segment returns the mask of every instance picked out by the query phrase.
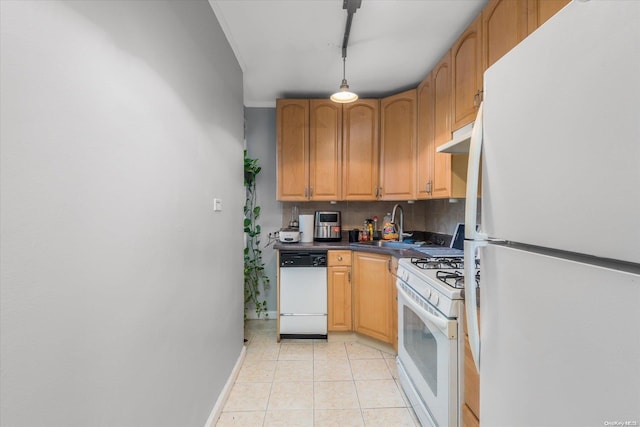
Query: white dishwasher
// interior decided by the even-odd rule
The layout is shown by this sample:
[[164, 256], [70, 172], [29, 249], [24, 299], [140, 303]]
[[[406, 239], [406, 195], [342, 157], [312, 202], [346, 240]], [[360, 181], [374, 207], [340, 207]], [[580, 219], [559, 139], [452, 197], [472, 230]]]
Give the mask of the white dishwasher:
[[281, 338], [327, 338], [327, 251], [280, 250], [280, 275], [278, 313], [279, 317], [279, 329], [278, 333]]

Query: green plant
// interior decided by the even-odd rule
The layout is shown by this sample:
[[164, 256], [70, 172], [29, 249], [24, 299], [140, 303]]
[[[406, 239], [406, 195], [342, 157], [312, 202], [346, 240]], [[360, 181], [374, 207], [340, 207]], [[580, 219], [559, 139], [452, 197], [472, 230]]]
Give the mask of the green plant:
[[246, 244], [244, 251], [244, 284], [245, 306], [245, 319], [246, 317], [247, 303], [253, 303], [258, 319], [262, 316], [268, 317], [266, 301], [260, 297], [260, 284], [265, 291], [269, 289], [270, 283], [269, 277], [265, 274], [265, 268], [260, 247], [260, 240], [261, 228], [257, 221], [260, 215], [260, 206], [257, 206], [256, 189], [256, 177], [261, 170], [257, 159], [252, 159], [247, 157], [247, 152], [245, 149], [244, 154], [244, 182], [246, 193], [246, 197], [244, 209], [244, 231], [247, 235]]

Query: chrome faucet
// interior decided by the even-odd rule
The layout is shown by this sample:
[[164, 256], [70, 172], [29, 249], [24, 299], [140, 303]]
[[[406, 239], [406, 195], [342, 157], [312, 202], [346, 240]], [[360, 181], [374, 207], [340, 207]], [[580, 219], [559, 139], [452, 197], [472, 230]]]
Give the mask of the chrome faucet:
[[403, 216], [404, 218], [403, 210], [402, 206], [400, 204], [396, 204], [393, 208], [391, 220], [392, 223], [396, 224], [396, 211], [399, 207], [400, 215], [400, 219], [398, 224], [397, 222], [398, 228], [398, 239], [401, 243], [403, 240]]

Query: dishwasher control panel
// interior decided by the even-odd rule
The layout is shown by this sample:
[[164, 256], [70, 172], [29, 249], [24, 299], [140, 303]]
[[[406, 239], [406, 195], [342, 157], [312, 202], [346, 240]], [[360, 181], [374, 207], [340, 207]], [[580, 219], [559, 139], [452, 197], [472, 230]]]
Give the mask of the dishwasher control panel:
[[327, 267], [327, 251], [290, 251], [280, 251], [280, 267]]

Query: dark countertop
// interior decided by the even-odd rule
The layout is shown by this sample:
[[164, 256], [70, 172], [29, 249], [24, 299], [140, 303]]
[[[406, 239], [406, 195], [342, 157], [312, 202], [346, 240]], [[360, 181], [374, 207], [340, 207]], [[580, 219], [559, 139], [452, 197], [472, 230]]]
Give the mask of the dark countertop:
[[306, 243], [288, 243], [276, 242], [273, 248], [281, 251], [288, 250], [350, 250], [354, 251], [374, 253], [390, 255], [399, 258], [421, 257], [425, 256], [419, 252], [409, 249], [395, 249], [386, 247], [358, 245], [352, 245], [347, 241], [343, 240], [338, 242], [315, 242], [317, 241]]
[[346, 250], [350, 249], [350, 245], [348, 241], [344, 241], [332, 242], [315, 242], [317, 241], [306, 243], [288, 243], [276, 242], [274, 245], [274, 249], [283, 250], [306, 250], [304, 249], [313, 250]]

